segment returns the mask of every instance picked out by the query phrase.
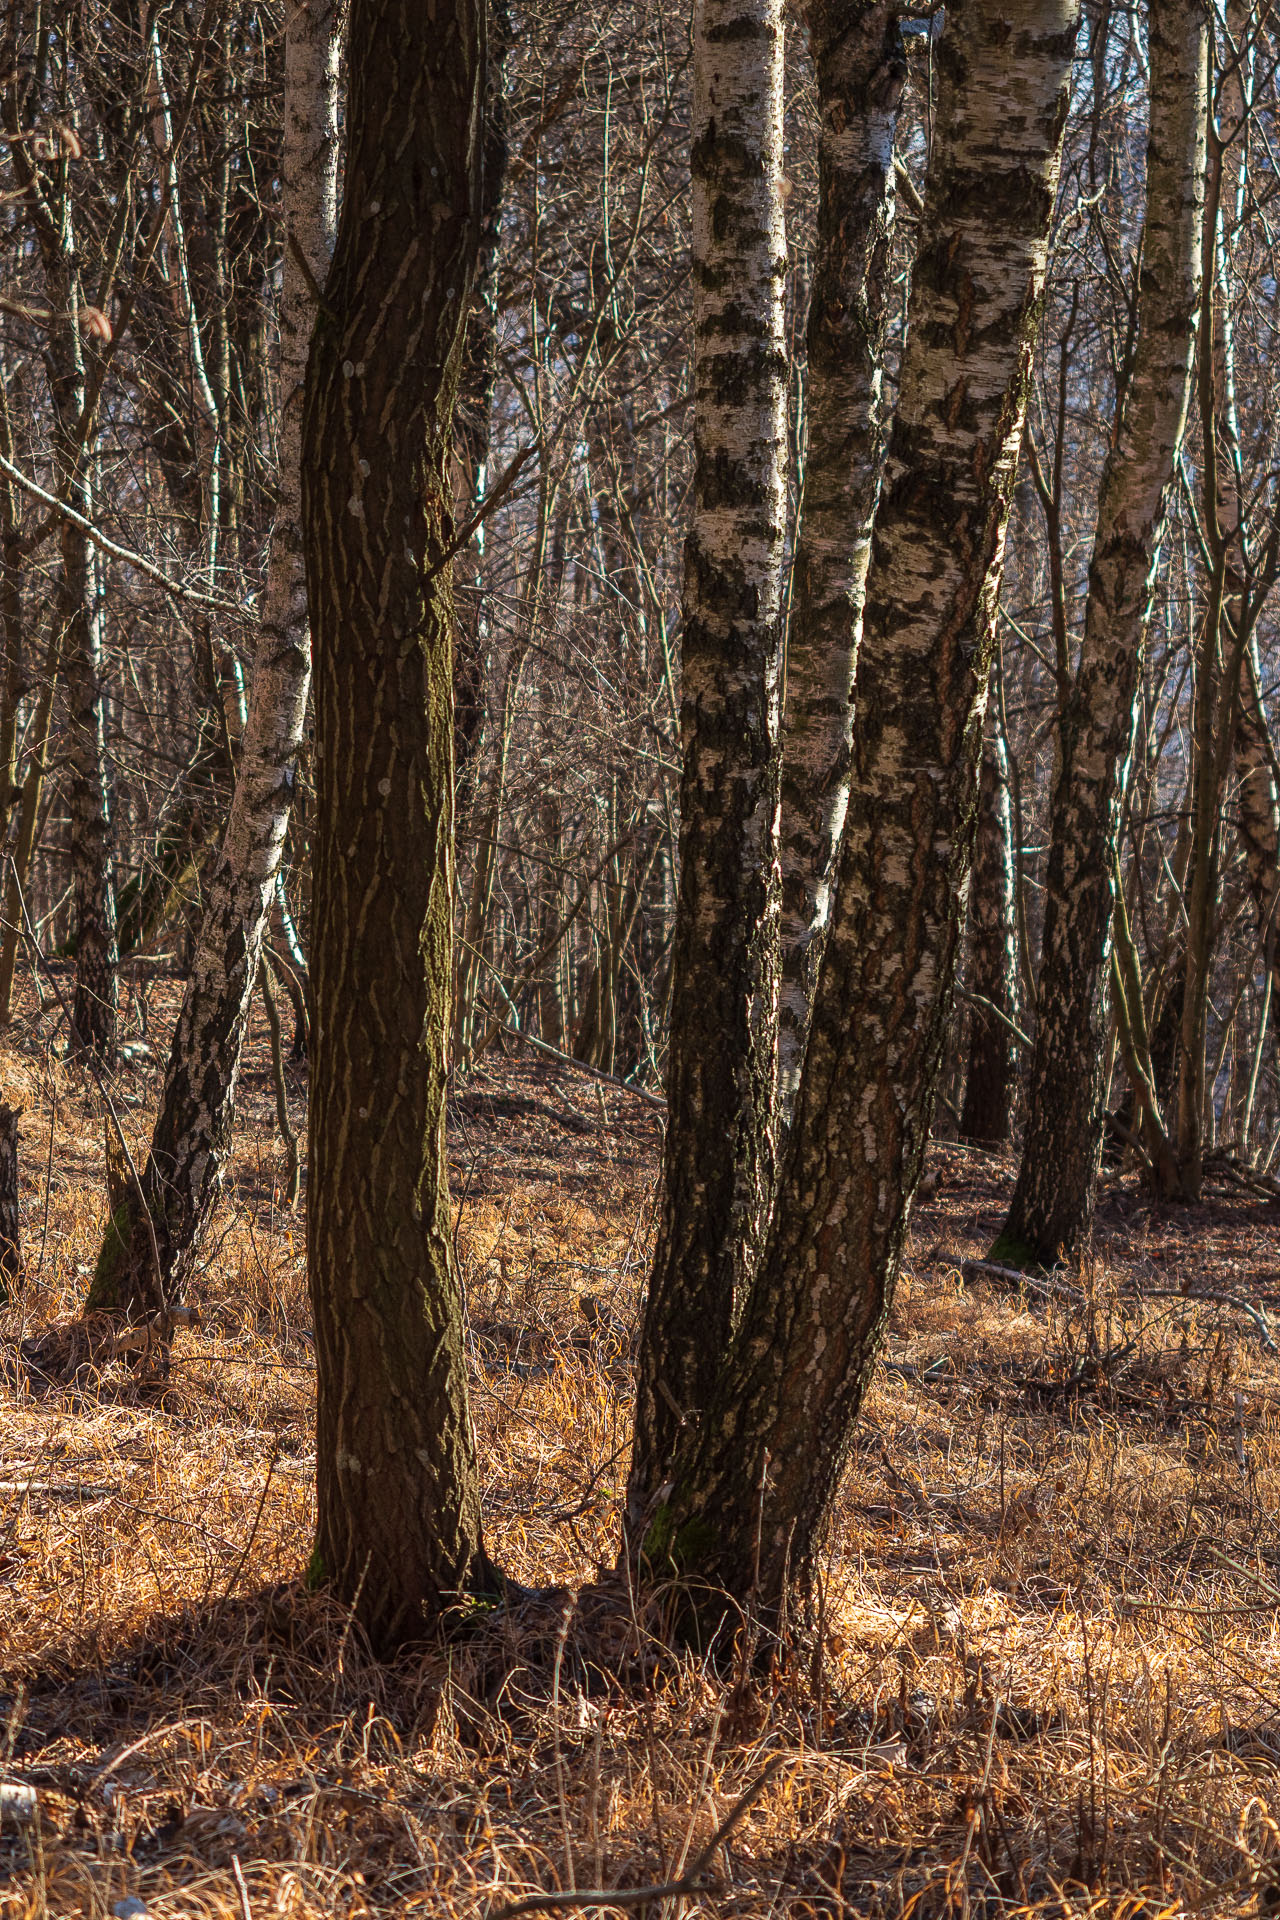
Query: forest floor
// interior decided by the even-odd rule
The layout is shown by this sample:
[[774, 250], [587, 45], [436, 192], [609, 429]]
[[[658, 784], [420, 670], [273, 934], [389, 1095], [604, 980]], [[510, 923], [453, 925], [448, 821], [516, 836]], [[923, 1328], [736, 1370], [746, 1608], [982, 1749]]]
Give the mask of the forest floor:
[[[1197, 1210], [1157, 1210], [1125, 1175], [1103, 1197], [1097, 1259], [1066, 1291], [1020, 1292], [960, 1270], [991, 1243], [1013, 1175], [1009, 1160], [937, 1144], [878, 1378], [858, 1433], [824, 1564], [820, 1619], [805, 1659], [763, 1678], [665, 1654], [641, 1620], [531, 1602], [473, 1641], [378, 1668], [334, 1605], [301, 1589], [312, 1527], [312, 1374], [301, 1211], [288, 1211], [263, 1032], [248, 1056], [236, 1170], [195, 1289], [204, 1325], [179, 1334], [169, 1382], [149, 1385], [123, 1365], [42, 1393], [19, 1364], [19, 1341], [77, 1312], [106, 1214], [101, 1097], [56, 1051], [56, 1015], [29, 1005], [0, 1061], [0, 1096], [21, 1102], [26, 1283], [0, 1315], [0, 1916], [479, 1915], [540, 1892], [666, 1884], [696, 1868], [710, 1889], [640, 1911], [729, 1915], [1226, 1915], [1280, 1912], [1280, 1367], [1266, 1314], [1280, 1306], [1280, 1205], [1226, 1190]], [[652, 1228], [660, 1117], [627, 1094], [519, 1055], [486, 1064], [453, 1104], [453, 1169], [490, 1550], [523, 1583], [580, 1587], [612, 1563], [629, 1422], [630, 1355]], [[119, 1074], [114, 1097], [142, 1147], [157, 1090], [174, 989], [158, 982], [148, 993], [152, 1053]], [[704, 1862], [698, 1856], [735, 1811], [733, 1829]], [[303, 1117], [305, 1071], [293, 1071], [295, 1119]]]

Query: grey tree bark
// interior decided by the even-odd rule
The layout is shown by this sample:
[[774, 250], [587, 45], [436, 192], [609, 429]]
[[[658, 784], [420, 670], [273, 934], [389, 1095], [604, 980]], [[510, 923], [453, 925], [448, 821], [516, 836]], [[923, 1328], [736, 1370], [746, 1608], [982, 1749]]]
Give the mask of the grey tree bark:
[[1062, 714], [1052, 810], [1035, 1043], [1027, 1084], [1027, 1120], [1020, 1168], [1006, 1223], [992, 1252], [1009, 1265], [1045, 1263], [1076, 1254], [1090, 1235], [1102, 1142], [1108, 973], [1113, 913], [1113, 853], [1133, 743], [1137, 689], [1170, 488], [1187, 416], [1200, 295], [1209, 27], [1201, 0], [1171, 0], [1149, 10], [1150, 77], [1146, 204], [1138, 291], [1137, 336], [1127, 378], [1117, 399], [1118, 425], [1102, 481], [1079, 665]]
[[710, 1404], [681, 1448], [643, 1545], [650, 1566], [683, 1574], [693, 1606], [711, 1625], [747, 1606], [776, 1620], [811, 1571], [894, 1292], [911, 1198], [919, 1177], [950, 1009], [963, 887], [971, 851], [978, 760], [1008, 511], [1021, 434], [1078, 17], [1074, 0], [952, 0], [936, 58], [938, 88], [932, 159], [901, 384], [867, 589], [850, 794], [835, 905], [821, 968], [797, 1109], [766, 1248]]

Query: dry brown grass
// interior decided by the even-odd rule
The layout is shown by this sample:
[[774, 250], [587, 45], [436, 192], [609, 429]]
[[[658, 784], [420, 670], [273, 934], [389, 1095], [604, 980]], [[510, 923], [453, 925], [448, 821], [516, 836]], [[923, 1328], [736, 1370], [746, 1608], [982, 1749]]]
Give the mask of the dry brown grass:
[[[246, 1080], [245, 1144], [199, 1288], [204, 1328], [181, 1339], [167, 1387], [146, 1389], [123, 1365], [41, 1398], [12, 1366], [0, 1393], [0, 1778], [36, 1786], [38, 1820], [0, 1828], [0, 1915], [106, 1915], [131, 1896], [155, 1916], [487, 1914], [534, 1891], [634, 1885], [677, 1878], [771, 1761], [778, 1769], [711, 1863], [715, 1886], [682, 1906], [719, 1914], [1224, 1916], [1280, 1907], [1280, 1365], [1237, 1311], [1154, 1296], [1187, 1282], [1262, 1298], [1280, 1286], [1276, 1209], [1242, 1198], [1161, 1220], [1124, 1194], [1109, 1204], [1102, 1257], [1082, 1310], [1016, 1299], [957, 1275], [997, 1222], [1008, 1166], [939, 1149], [940, 1190], [922, 1207], [883, 1370], [857, 1438], [824, 1571], [821, 1650], [764, 1682], [663, 1654], [625, 1610], [534, 1602], [455, 1647], [379, 1669], [337, 1609], [299, 1588], [311, 1528], [311, 1376], [301, 1222], [283, 1210], [264, 1068], [255, 1055]], [[636, 1104], [517, 1062], [494, 1070], [459, 1106], [455, 1166], [491, 1548], [527, 1584], [588, 1583], [611, 1561], [629, 1415], [629, 1352], [649, 1238], [656, 1135]], [[29, 1286], [0, 1319], [4, 1348], [76, 1309], [103, 1217], [100, 1114], [78, 1078], [46, 1057], [33, 1016], [28, 1050], [5, 1057], [0, 1077], [24, 1091]], [[155, 1070], [121, 1079], [141, 1133]]]

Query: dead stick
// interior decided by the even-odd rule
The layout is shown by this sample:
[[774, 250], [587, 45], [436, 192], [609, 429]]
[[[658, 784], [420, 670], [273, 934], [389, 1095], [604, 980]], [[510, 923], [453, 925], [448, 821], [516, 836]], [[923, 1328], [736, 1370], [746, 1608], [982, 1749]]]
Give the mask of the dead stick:
[[76, 1027], [73, 1011], [68, 1007], [56, 980], [50, 971], [31, 924], [23, 890], [14, 859], [10, 855], [10, 864], [22, 921], [22, 932], [39, 968], [49, 980], [61, 1010], [66, 1017], [71, 1035], [100, 1092], [114, 1128], [134, 1183], [148, 1231], [155, 1270], [157, 1293], [162, 1313], [169, 1315], [158, 1243], [153, 1219], [144, 1188], [112, 1099], [90, 1051], [85, 1047]]
[[604, 1906], [632, 1908], [665, 1898], [684, 1897], [718, 1890], [719, 1883], [703, 1877], [716, 1851], [763, 1793], [766, 1787], [786, 1762], [788, 1756], [782, 1755], [771, 1761], [754, 1784], [739, 1799], [691, 1864], [687, 1872], [677, 1880], [637, 1888], [588, 1890], [541, 1894], [510, 1904], [491, 1916], [491, 1920], [517, 1920], [517, 1916], [531, 1913]]

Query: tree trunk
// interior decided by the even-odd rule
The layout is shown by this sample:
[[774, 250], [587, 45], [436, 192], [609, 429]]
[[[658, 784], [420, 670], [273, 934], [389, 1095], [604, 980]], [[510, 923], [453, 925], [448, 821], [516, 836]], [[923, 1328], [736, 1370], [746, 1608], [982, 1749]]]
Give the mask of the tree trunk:
[[1072, 0], [952, 0], [937, 54], [938, 95], [927, 204], [911, 299], [910, 326], [866, 599], [852, 781], [836, 898], [818, 984], [800, 1094], [766, 1249], [710, 1406], [682, 1449], [644, 1546], [651, 1566], [687, 1576], [691, 1602], [712, 1624], [746, 1606], [777, 1622], [795, 1585], [807, 1584], [892, 1299], [912, 1196], [919, 1176], [950, 1007], [1008, 508], [1021, 438], [1078, 15]]
[[[315, 300], [313, 289], [324, 277], [335, 229], [340, 0], [314, 0], [291, 10], [285, 48], [284, 257], [280, 320], [279, 427], [279, 496], [249, 708], [232, 804], [219, 859], [209, 880], [205, 913], [173, 1041], [143, 1184], [156, 1231], [165, 1295], [177, 1299], [216, 1199], [231, 1146], [238, 1070], [294, 792], [311, 669], [301, 522], [302, 393]], [[124, 1219], [112, 1219], [87, 1303], [91, 1310], [159, 1309], [150, 1233], [136, 1194], [130, 1194]]]
[[781, 580], [785, 525], [786, 395], [783, 306], [786, 265], [782, 207], [783, 22], [781, 0], [695, 0], [693, 30], [694, 503], [685, 556], [682, 700], [681, 867], [671, 1006], [664, 1203], [645, 1313], [630, 1494], [632, 1513], [645, 1509], [662, 1481], [684, 1416], [706, 1405], [767, 1214], [771, 1192], [776, 988], [775, 812]]
[[[66, 519], [61, 526], [62, 566], [59, 587], [64, 689], [68, 708], [68, 793], [74, 897], [75, 978], [72, 1012], [74, 1046], [90, 1049], [104, 1066], [114, 1064], [117, 1046], [118, 996], [117, 948], [111, 817], [106, 754], [102, 681], [102, 588], [99, 558], [86, 534]], [[92, 518], [93, 500], [89, 478], [82, 461], [69, 461], [60, 494], [86, 518]]]
[[[1280, 956], [1280, 926], [1277, 922], [1278, 894], [1280, 890], [1280, 794], [1277, 789], [1273, 751], [1261, 690], [1261, 671], [1255, 642], [1251, 640], [1244, 662], [1234, 742], [1234, 756], [1239, 795], [1237, 824], [1260, 943], [1273, 971]], [[1273, 983], [1272, 1018], [1280, 1014], [1275, 1001], [1280, 982]]]
[[1208, 18], [1199, 0], [1174, 0], [1150, 11], [1150, 87], [1146, 209], [1138, 297], [1136, 347], [1118, 403], [1118, 429], [1102, 480], [1079, 667], [1062, 715], [1051, 824], [1035, 1043], [1027, 1087], [1027, 1121], [1019, 1176], [995, 1256], [1010, 1264], [1046, 1263], [1077, 1253], [1090, 1235], [1102, 1142], [1107, 1020], [1107, 977], [1113, 912], [1112, 859], [1132, 748], [1141, 666], [1166, 509], [1187, 414], [1201, 276], [1201, 231], [1204, 196]]
[[446, 552], [452, 529], [448, 440], [479, 238], [485, 63], [484, 11], [477, 0], [423, 8], [413, 0], [353, 0], [350, 25], [347, 161], [341, 227], [311, 356], [304, 430], [303, 511], [317, 686], [312, 965], [315, 1016], [307, 1248], [317, 1353], [317, 1535], [311, 1575], [331, 1587], [380, 1648], [412, 1638], [491, 1575], [481, 1544], [478, 1476], [466, 1394], [461, 1297], [450, 1232], [445, 1127], [453, 901], [452, 600]]
[[[468, 322], [455, 423], [455, 511], [463, 520], [477, 510], [490, 483], [489, 464], [493, 394], [496, 376], [502, 217], [508, 162], [505, 61], [512, 35], [506, 0], [492, 0], [489, 10], [481, 219], [482, 230], [475, 290]], [[483, 599], [483, 556], [486, 530], [482, 526], [475, 535], [472, 566], [459, 554], [458, 571], [468, 571], [466, 600], [457, 620], [455, 635], [455, 761], [460, 797], [470, 778], [482, 739], [488, 660], [488, 626]]]
[[894, 145], [898, 107], [906, 74], [896, 7], [870, 0], [811, 0], [808, 15], [820, 114], [818, 231], [807, 340], [807, 438], [803, 500], [787, 643], [780, 826], [781, 942], [779, 1009], [779, 1088], [784, 1124], [794, 1103], [848, 795], [854, 673], [884, 447], [881, 401], [894, 207]]
[[971, 887], [970, 1046], [959, 1135], [991, 1147], [1008, 1143], [1016, 1074], [1017, 968], [1013, 847], [1007, 751], [999, 727], [994, 728], [984, 747], [979, 784], [978, 819]]
[[0, 1103], [0, 1303], [7, 1301], [22, 1272], [21, 1229], [19, 1202], [18, 1124], [22, 1109]]

